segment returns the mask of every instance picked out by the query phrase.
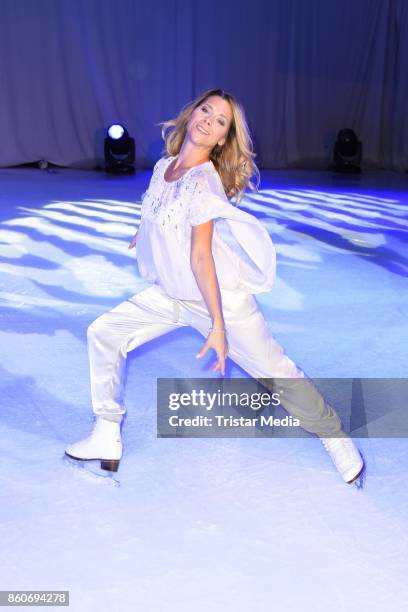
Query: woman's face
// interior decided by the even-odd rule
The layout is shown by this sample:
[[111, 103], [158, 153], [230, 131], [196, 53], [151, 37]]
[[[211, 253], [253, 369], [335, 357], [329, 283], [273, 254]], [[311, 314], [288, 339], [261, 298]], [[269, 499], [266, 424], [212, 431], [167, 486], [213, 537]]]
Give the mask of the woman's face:
[[228, 101], [218, 96], [211, 96], [195, 109], [191, 115], [187, 125], [187, 130], [191, 139], [195, 144], [208, 147], [211, 149], [218, 144], [222, 146], [225, 142], [233, 117], [231, 107]]

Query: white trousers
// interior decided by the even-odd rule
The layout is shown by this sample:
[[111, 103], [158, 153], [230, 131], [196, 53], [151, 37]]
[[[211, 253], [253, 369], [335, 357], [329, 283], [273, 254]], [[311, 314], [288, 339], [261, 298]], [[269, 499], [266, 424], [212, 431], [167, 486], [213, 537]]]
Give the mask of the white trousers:
[[[98, 317], [88, 328], [87, 332], [93, 412], [99, 416], [119, 421], [126, 410], [123, 402], [125, 373], [127, 353], [153, 339], [177, 328], [188, 326], [195, 327], [206, 339], [211, 321], [205, 301], [177, 300], [168, 296], [160, 286], [152, 285]], [[229, 348], [228, 356], [251, 376], [255, 378], [279, 378], [279, 388], [284, 383], [283, 406], [291, 416], [299, 419], [301, 427], [311, 433], [326, 437], [334, 435], [341, 430], [341, 421], [334, 409], [327, 403], [314, 385], [287, 355], [273, 336], [253, 295], [243, 292], [221, 290], [222, 305]], [[186, 378], [189, 371], [186, 365]]]

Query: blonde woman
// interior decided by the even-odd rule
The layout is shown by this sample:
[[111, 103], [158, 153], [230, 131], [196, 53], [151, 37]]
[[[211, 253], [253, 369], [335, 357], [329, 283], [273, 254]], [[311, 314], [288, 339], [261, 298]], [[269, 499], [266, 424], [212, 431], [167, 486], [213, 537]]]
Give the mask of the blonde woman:
[[[177, 328], [191, 326], [200, 332], [206, 340], [195, 357], [201, 358], [212, 348], [217, 356], [211, 371], [224, 374], [227, 355], [253, 377], [286, 379], [284, 408], [307, 430], [319, 436], [345, 482], [351, 483], [358, 479], [364, 468], [363, 458], [349, 436], [342, 432], [339, 417], [301, 370], [285, 353], [268, 328], [254, 295], [271, 289], [275, 276], [275, 248], [265, 228], [258, 219], [237, 207], [247, 188], [256, 190], [259, 183], [259, 172], [254, 162], [251, 139], [242, 106], [233, 96], [220, 89], [209, 89], [183, 108], [177, 118], [162, 123], [162, 134], [165, 141], [165, 155], [156, 163], [148, 189], [143, 195], [140, 228], [128, 247], [135, 248], [139, 272], [151, 285], [98, 318], [87, 328], [92, 400], [96, 423], [93, 431], [86, 439], [66, 447], [66, 455], [79, 460], [99, 459], [103, 469], [116, 471], [122, 456], [121, 423], [126, 410], [123, 402], [124, 378], [127, 353], [146, 342]], [[225, 219], [234, 243], [224, 240], [217, 228], [217, 220]]]

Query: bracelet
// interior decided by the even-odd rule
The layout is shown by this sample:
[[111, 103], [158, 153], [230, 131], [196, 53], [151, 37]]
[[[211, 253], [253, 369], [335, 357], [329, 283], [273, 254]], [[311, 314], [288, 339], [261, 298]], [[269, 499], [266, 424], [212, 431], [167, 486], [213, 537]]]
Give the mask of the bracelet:
[[225, 328], [217, 328], [211, 327], [210, 326], [209, 331], [214, 331], [218, 332], [227, 333]]

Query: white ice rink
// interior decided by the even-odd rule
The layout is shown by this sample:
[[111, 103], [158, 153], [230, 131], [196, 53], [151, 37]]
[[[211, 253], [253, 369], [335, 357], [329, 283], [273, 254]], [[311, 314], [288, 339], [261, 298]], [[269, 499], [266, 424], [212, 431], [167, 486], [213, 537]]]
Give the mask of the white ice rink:
[[[139, 171], [135, 177], [116, 178], [89, 171], [61, 170], [50, 172], [29, 168], [0, 170], [0, 280], [1, 590], [69, 590], [72, 612], [402, 612], [408, 609], [408, 492], [408, 442], [406, 438], [358, 438], [368, 468], [364, 490], [344, 484], [316, 436], [288, 439], [157, 439], [156, 434], [156, 377], [210, 377], [214, 354], [196, 362], [194, 356], [204, 341], [191, 329], [178, 330], [138, 348], [129, 355], [126, 398], [127, 414], [122, 430], [124, 453], [117, 476], [120, 488], [62, 463], [65, 446], [89, 434], [92, 424], [85, 329], [97, 316], [147, 286], [137, 275], [134, 252], [126, 248], [140, 220], [140, 196], [147, 186], [151, 171]], [[407, 177], [386, 172], [350, 178], [326, 173], [295, 171], [262, 172], [261, 193], [247, 197], [242, 206], [263, 220], [278, 251], [278, 279], [272, 292], [256, 296], [273, 332], [288, 353], [310, 377], [407, 377], [408, 329], [407, 278]], [[227, 377], [245, 377], [246, 373], [229, 361]]]

